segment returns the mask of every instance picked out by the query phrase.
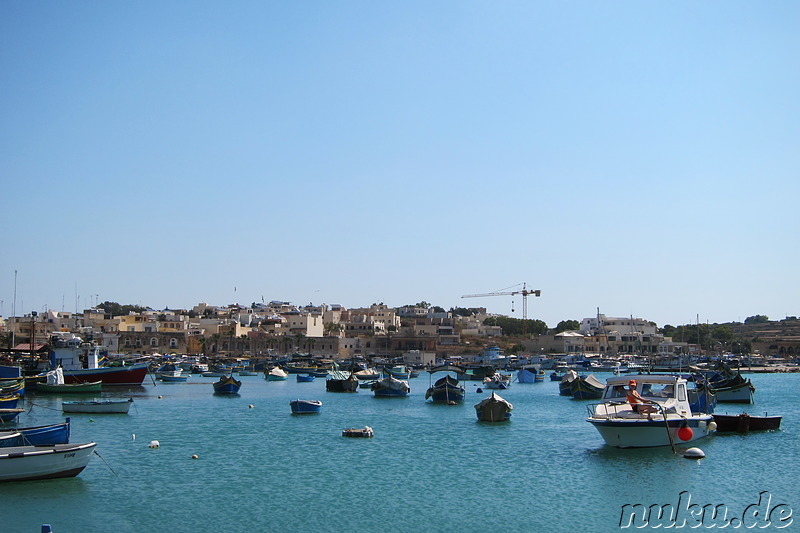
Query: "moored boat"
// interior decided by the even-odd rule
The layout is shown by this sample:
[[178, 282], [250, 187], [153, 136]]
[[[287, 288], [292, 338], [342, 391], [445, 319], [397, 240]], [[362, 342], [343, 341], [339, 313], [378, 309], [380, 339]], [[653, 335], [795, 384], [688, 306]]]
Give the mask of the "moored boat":
[[588, 376], [579, 376], [571, 382], [570, 391], [574, 399], [584, 400], [587, 399], [600, 399], [606, 386], [596, 378], [593, 373]]
[[48, 446], [25, 446], [5, 448], [0, 450], [0, 481], [17, 481], [72, 477], [77, 476], [87, 465], [97, 443], [91, 442], [82, 444], [63, 444]]
[[341, 371], [329, 371], [326, 381], [326, 391], [331, 392], [357, 392], [358, 384], [359, 384], [358, 380], [351, 372]]
[[411, 377], [411, 370], [407, 367], [403, 365], [398, 365], [382, 369], [384, 377], [394, 377], [395, 379], [406, 380]]
[[[601, 403], [588, 406], [589, 416], [586, 420], [595, 427], [608, 445], [622, 448], [667, 446], [695, 441], [708, 435], [714, 428], [712, 414], [692, 412], [688, 397], [686, 379], [676, 375], [652, 374], [609, 378], [605, 387]], [[629, 383], [647, 403], [633, 403], [626, 388]], [[649, 408], [641, 409], [642, 404]]]
[[361, 438], [371, 438], [374, 436], [374, 432], [372, 428], [368, 426], [363, 427], [365, 428], [347, 428], [342, 431], [342, 436], [346, 437]]
[[296, 381], [299, 382], [312, 382], [316, 379], [314, 375], [309, 373], [310, 374], [296, 374]]
[[512, 375], [508, 374], [504, 374], [497, 372], [491, 376], [484, 378], [483, 383], [483, 387], [490, 389], [498, 389], [502, 390], [507, 389], [511, 386]]
[[380, 380], [373, 382], [370, 388], [376, 397], [390, 397], [407, 396], [410, 392], [410, 387], [407, 381], [388, 376]]
[[479, 421], [488, 422], [501, 422], [509, 420], [514, 406], [509, 402], [493, 392], [490, 396], [475, 404], [476, 414]]
[[242, 384], [242, 382], [235, 379], [232, 375], [222, 377], [217, 381], [213, 383], [214, 393], [217, 394], [238, 394]]
[[465, 389], [456, 376], [463, 374], [463, 368], [453, 365], [444, 365], [428, 370], [432, 379], [433, 374], [439, 372], [453, 372], [455, 376], [448, 374], [438, 380], [427, 389], [425, 399], [429, 398], [436, 403], [445, 403], [450, 404], [463, 402], [465, 395]]
[[319, 413], [322, 405], [322, 402], [318, 400], [304, 400], [299, 399], [290, 401], [290, 405], [292, 414], [310, 414]]
[[563, 396], [572, 396], [572, 382], [580, 377], [579, 375], [574, 369], [570, 369], [565, 372], [561, 378], [559, 385], [559, 394]]
[[[106, 385], [112, 385], [141, 386], [148, 372], [148, 363], [143, 363], [126, 366], [105, 366], [105, 357], [100, 351], [100, 347], [90, 343], [83, 342], [81, 338], [71, 334], [62, 332], [51, 335], [51, 358], [50, 367], [54, 370], [60, 366], [63, 370], [64, 382], [68, 384], [99, 381]], [[82, 359], [86, 360], [85, 367]]]
[[288, 373], [278, 366], [276, 366], [269, 370], [266, 374], [266, 381], [285, 381], [288, 377]]
[[42, 446], [61, 444], [68, 444], [70, 436], [70, 419], [68, 416], [65, 421], [66, 422], [41, 426], [17, 428], [5, 430], [0, 430], [0, 435], [10, 433], [20, 433], [23, 437], [23, 445]]
[[125, 414], [129, 412], [130, 405], [134, 402], [132, 398], [127, 400], [114, 400], [108, 399], [102, 400], [62, 401], [62, 411], [70, 413], [115, 414]]
[[768, 416], [765, 412], [764, 416], [751, 415], [747, 413], [742, 413], [737, 415], [721, 414], [714, 414], [713, 416], [717, 426], [716, 432], [731, 432], [746, 433], [750, 431], [758, 431], [775, 430], [780, 429], [782, 416]]

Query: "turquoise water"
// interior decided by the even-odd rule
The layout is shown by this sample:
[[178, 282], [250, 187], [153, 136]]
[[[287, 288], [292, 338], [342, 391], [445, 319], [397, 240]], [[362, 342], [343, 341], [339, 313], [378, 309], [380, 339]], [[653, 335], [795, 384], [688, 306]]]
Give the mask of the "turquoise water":
[[[746, 409], [753, 414], [778, 414], [784, 417], [780, 432], [716, 435], [695, 442], [708, 456], [701, 461], [687, 460], [665, 448], [625, 450], [606, 447], [596, 430], [585, 421], [587, 403], [559, 396], [557, 383], [516, 384], [500, 394], [515, 405], [511, 422], [500, 424], [478, 423], [472, 406], [488, 394], [477, 394], [477, 382], [466, 382], [467, 402], [457, 406], [430, 404], [423, 399], [430, 380], [426, 373], [410, 381], [412, 392], [407, 398], [375, 398], [367, 388], [355, 394], [327, 393], [322, 378], [311, 383], [267, 382], [261, 377], [244, 377], [239, 397], [213, 396], [210, 378], [192, 376], [187, 383], [148, 385], [136, 390], [104, 393], [105, 397], [134, 397], [130, 415], [73, 415], [72, 442], [97, 441], [99, 454], [77, 478], [0, 484], [3, 532], [38, 532], [43, 523], [52, 524], [54, 533], [119, 532], [283, 531], [320, 532], [395, 530], [399, 532], [618, 531], [623, 504], [677, 504], [681, 491], [688, 491], [694, 503], [724, 505], [736, 516], [759, 500], [759, 492], [768, 491], [773, 501], [800, 512], [795, 468], [800, 458], [797, 393], [800, 375], [753, 375], [757, 404]], [[58, 396], [29, 395], [19, 425], [38, 425], [63, 420]], [[288, 401], [298, 398], [324, 401], [320, 415], [291, 416]], [[367, 426], [375, 428], [374, 439], [341, 438], [342, 428]], [[740, 413], [741, 406], [719, 405], [718, 412]], [[158, 450], [147, 447], [152, 439], [161, 442]]]

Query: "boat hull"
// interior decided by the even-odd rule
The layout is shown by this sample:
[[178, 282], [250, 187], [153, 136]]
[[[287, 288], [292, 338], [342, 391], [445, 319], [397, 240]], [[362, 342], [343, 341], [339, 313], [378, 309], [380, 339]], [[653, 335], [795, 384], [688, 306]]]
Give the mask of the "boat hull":
[[750, 404], [754, 403], [754, 395], [755, 389], [749, 379], [746, 382], [736, 385], [728, 387], [724, 387], [712, 390], [716, 397], [718, 403], [737, 403]]
[[39, 393], [77, 394], [90, 394], [102, 392], [102, 381], [96, 381], [94, 382], [52, 385], [41, 383], [37, 384], [35, 391]]
[[67, 444], [42, 447], [28, 446], [5, 448], [0, 451], [0, 481], [20, 481], [72, 477], [77, 476], [87, 465], [97, 443], [90, 443], [71, 445]]
[[292, 414], [314, 414], [319, 413], [322, 405], [322, 401], [300, 400], [295, 400], [290, 402]]
[[[628, 420], [596, 418], [591, 417], [587, 419], [597, 430], [608, 445], [621, 448], [631, 448], [669, 446], [673, 443], [677, 445], [695, 441], [708, 435], [712, 431], [708, 425], [713, 419], [712, 415], [698, 415], [687, 418], [677, 417], [668, 417], [669, 435], [667, 431], [667, 424], [661, 416], [654, 414], [652, 420], [645, 418]], [[692, 432], [687, 432], [682, 428], [689, 428]]]
[[100, 400], [98, 401], [88, 401], [62, 402], [62, 411], [66, 413], [81, 413], [104, 414], [128, 414], [132, 400]]
[[736, 415], [726, 415], [714, 414], [714, 420], [717, 424], [717, 432], [731, 432], [746, 433], [750, 431], [756, 431], [775, 430], [779, 429], [782, 418], [781, 416], [753, 416], [746, 413]]
[[120, 386], [141, 386], [148, 372], [148, 365], [145, 363], [130, 366], [114, 367], [106, 367], [91, 369], [63, 370], [64, 380], [66, 384], [80, 383], [101, 381], [103, 385]]
[[17, 432], [23, 434], [25, 445], [40, 446], [46, 446], [60, 444], [68, 444], [70, 436], [70, 420], [68, 417], [64, 423], [41, 426], [22, 428], [16, 428], [12, 430], [8, 430], [7, 433]]
[[232, 377], [227, 377], [229, 378], [224, 378], [217, 382], [213, 383], [214, 393], [217, 394], [238, 394], [242, 384], [240, 381], [236, 380]]

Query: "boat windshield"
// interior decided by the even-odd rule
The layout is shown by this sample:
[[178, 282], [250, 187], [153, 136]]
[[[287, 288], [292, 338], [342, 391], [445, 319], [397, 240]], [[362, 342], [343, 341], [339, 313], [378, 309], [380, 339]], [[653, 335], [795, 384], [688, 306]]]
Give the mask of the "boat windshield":
[[[648, 398], [674, 398], [674, 383], [640, 383], [637, 389], [642, 396]], [[621, 398], [626, 398], [628, 391], [627, 386], [620, 384], [612, 387], [608, 387], [604, 395], [604, 399]]]

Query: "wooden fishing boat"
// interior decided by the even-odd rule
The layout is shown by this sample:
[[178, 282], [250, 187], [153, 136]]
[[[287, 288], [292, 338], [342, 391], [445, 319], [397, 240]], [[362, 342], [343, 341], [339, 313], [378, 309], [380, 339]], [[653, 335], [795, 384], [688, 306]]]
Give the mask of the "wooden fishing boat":
[[66, 417], [66, 422], [41, 426], [17, 428], [6, 430], [0, 430], [0, 435], [7, 434], [20, 433], [23, 437], [23, 442], [19, 445], [47, 446], [45, 445], [68, 444], [70, 436], [70, 418]]
[[589, 375], [585, 377], [579, 376], [571, 382], [571, 393], [574, 399], [582, 400], [589, 399], [600, 399], [606, 386], [596, 378], [593, 373]]
[[112, 414], [125, 414], [129, 412], [130, 405], [134, 402], [132, 398], [127, 400], [114, 400], [108, 399], [102, 400], [66, 401], [62, 402], [62, 411], [70, 413]]
[[20, 413], [24, 412], [24, 408], [0, 408], [0, 421], [6, 422], [14, 420]]
[[237, 380], [231, 375], [221, 377], [218, 381], [213, 383], [214, 393], [217, 394], [238, 394], [238, 393], [243, 382]]
[[331, 392], [357, 392], [358, 384], [358, 380], [352, 373], [343, 371], [330, 371], [326, 380], [326, 391]]
[[378, 381], [373, 382], [371, 389], [376, 397], [402, 397], [407, 396], [410, 392], [410, 387], [407, 381], [388, 376]]
[[465, 395], [465, 388], [459, 381], [457, 376], [461, 375], [465, 371], [461, 367], [453, 365], [444, 365], [432, 368], [428, 371], [432, 379], [433, 374], [439, 372], [452, 372], [456, 375], [447, 374], [438, 380], [427, 389], [425, 399], [431, 398], [432, 402], [450, 404], [463, 402]]
[[496, 389], [503, 390], [507, 389], [511, 386], [512, 374], [503, 374], [498, 372], [489, 377], [484, 378], [483, 383], [483, 387], [489, 389]]
[[383, 373], [384, 377], [393, 377], [396, 379], [405, 380], [411, 378], [411, 370], [407, 367], [403, 365], [397, 365], [392, 367], [383, 369]]
[[315, 376], [311, 374], [296, 374], [296, 381], [299, 382], [312, 382], [315, 380]]
[[78, 382], [69, 384], [65, 383], [61, 384], [55, 384], [39, 383], [36, 385], [35, 392], [40, 393], [76, 394], [83, 394], [98, 393], [102, 392], [102, 381], [80, 383]]
[[476, 414], [479, 421], [488, 422], [501, 422], [509, 420], [513, 409], [513, 404], [512, 404], [495, 393], [493, 393], [474, 406], [476, 410]]
[[298, 399], [296, 400], [290, 401], [290, 405], [292, 414], [312, 414], [319, 413], [323, 402], [316, 400], [304, 400]]
[[164, 383], [180, 383], [188, 381], [188, 375], [161, 375], [159, 379]]
[[99, 346], [84, 341], [80, 338], [70, 333], [62, 332], [56, 332], [50, 337], [51, 353], [51, 368], [55, 370], [60, 366], [63, 370], [63, 378], [65, 383], [78, 383], [100, 381], [105, 385], [141, 386], [148, 372], [148, 363], [143, 363], [125, 366], [105, 366], [105, 357]]
[[0, 449], [0, 481], [16, 481], [73, 477], [79, 474], [87, 465], [95, 448], [95, 442], [80, 444], [62, 444], [50, 446], [27, 446], [13, 447]]
[[780, 429], [780, 425], [782, 420], [782, 416], [767, 416], [767, 413], [763, 416], [757, 416], [746, 413], [742, 413], [737, 415], [719, 414], [714, 414], [713, 417], [717, 425], [716, 432], [731, 432], [746, 433], [750, 431], [756, 431], [775, 430]]

